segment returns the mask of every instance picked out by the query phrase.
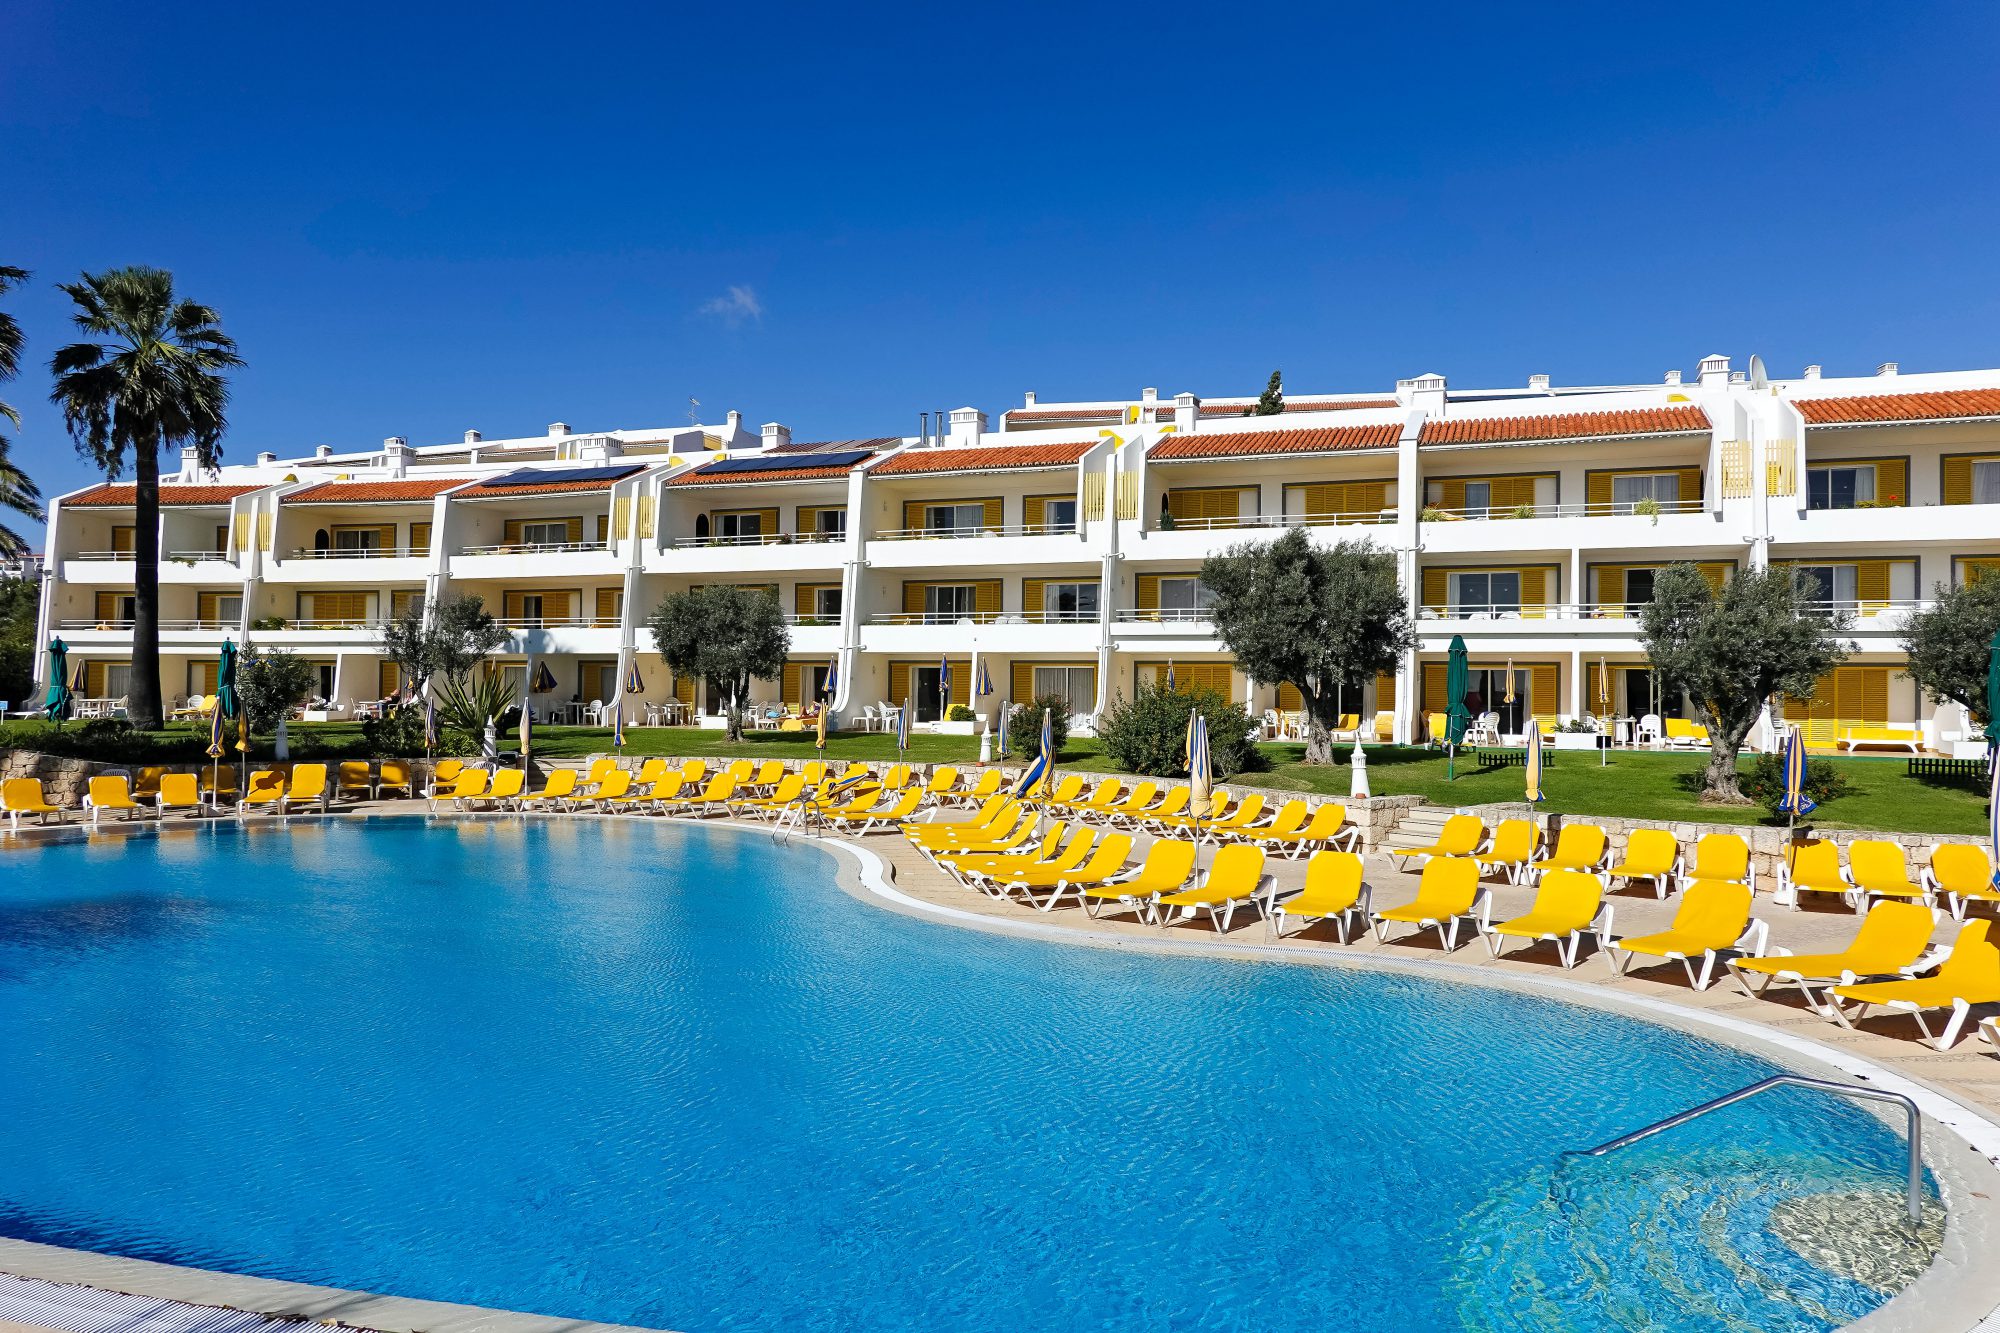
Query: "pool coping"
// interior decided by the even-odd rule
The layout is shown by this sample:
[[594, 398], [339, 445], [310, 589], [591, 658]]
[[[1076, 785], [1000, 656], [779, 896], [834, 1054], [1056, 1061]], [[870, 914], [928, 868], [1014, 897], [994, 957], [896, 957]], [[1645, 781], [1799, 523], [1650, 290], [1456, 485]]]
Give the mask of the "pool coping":
[[[1452, 961], [1312, 951], [1233, 940], [1134, 938], [1057, 923], [989, 916], [919, 899], [895, 887], [896, 868], [857, 840], [792, 831], [786, 836], [836, 853], [836, 883], [851, 896], [911, 917], [987, 932], [1071, 945], [1169, 955], [1383, 970], [1546, 996], [1589, 1007], [1632, 1012], [1677, 1031], [1725, 1033], [1724, 1044], [1751, 1049], [1789, 1068], [1842, 1073], [1876, 1088], [1906, 1095], [1965, 1152], [1944, 1155], [1934, 1134], [1926, 1141], [1924, 1157], [1947, 1207], [1943, 1246], [1929, 1268], [1900, 1293], [1835, 1333], [2000, 1333], [2000, 1267], [1983, 1261], [2000, 1245], [2000, 1122], [1949, 1094], [1862, 1056], [1762, 1024], [1557, 977], [1498, 974]], [[0, 1237], [0, 1272], [60, 1284], [386, 1333], [668, 1333], [662, 1330], [367, 1292], [225, 1272]], [[358, 810], [311, 816], [312, 822], [385, 820], [473, 821], [568, 818], [540, 813]], [[159, 820], [54, 826], [43, 836], [0, 838], [0, 848], [10, 841], [70, 841], [110, 832], [130, 836], [162, 830]], [[641, 823], [691, 825], [774, 836], [773, 825], [729, 819], [686, 820], [636, 815], [595, 816]], [[240, 827], [290, 824], [287, 816], [227, 821]], [[175, 827], [214, 827], [220, 820]]]

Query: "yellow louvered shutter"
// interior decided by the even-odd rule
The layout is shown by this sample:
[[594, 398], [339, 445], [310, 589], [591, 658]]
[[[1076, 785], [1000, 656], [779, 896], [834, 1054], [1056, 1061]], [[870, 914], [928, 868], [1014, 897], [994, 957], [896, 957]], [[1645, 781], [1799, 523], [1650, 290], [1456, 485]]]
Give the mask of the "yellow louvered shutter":
[[1101, 521], [1105, 515], [1105, 496], [1106, 480], [1103, 472], [1094, 468], [1084, 474], [1083, 485], [1083, 518], [1088, 521]]
[[503, 521], [503, 544], [511, 546], [520, 545], [522, 538], [522, 521], [518, 519], [508, 519]]
[[1623, 605], [1626, 599], [1625, 581], [1626, 571], [1624, 566], [1600, 566], [1597, 571], [1597, 602], [1608, 609], [1605, 614], [1619, 616], [1626, 614]]
[[1520, 571], [1523, 616], [1529, 618], [1542, 618], [1548, 605], [1547, 570], [1542, 568], [1527, 568]]
[[1033, 681], [1033, 672], [1034, 664], [1030, 662], [1016, 661], [1011, 665], [1011, 701], [1015, 703], [1026, 703], [1034, 697]]
[[1345, 486], [1333, 483], [1314, 483], [1288, 488], [1298, 492], [1297, 517], [1325, 517], [1341, 514], [1345, 506]]
[[391, 550], [395, 549], [397, 530], [393, 523], [379, 526], [377, 543], [379, 548], [386, 550]]
[[1703, 500], [1702, 470], [1698, 467], [1679, 469], [1678, 499], [1685, 506], [1692, 506], [1699, 508]]
[[1888, 704], [1889, 672], [1887, 668], [1861, 668], [1861, 716], [1864, 722], [1870, 725], [1882, 725], [1888, 722]]
[[1964, 559], [1959, 561], [1959, 581], [1962, 586], [1970, 586], [1977, 583], [1984, 578], [2000, 574], [2000, 558], [1988, 559], [1976, 559]]
[[1137, 576], [1136, 590], [1137, 609], [1143, 612], [1150, 611], [1157, 611], [1159, 607], [1159, 590], [1160, 576], [1155, 574], [1142, 574]]
[[105, 697], [106, 663], [99, 661], [91, 661], [86, 664], [86, 682], [85, 691], [86, 697], [99, 698]]
[[907, 530], [921, 530], [925, 525], [925, 509], [928, 502], [916, 500], [905, 501], [903, 508], [904, 516], [903, 527]]
[[428, 522], [410, 524], [410, 546], [412, 554], [426, 554], [430, 552], [432, 524]]
[[608, 513], [596, 515], [596, 541], [600, 544], [608, 544], [610, 537], [610, 516]]
[[391, 592], [391, 615], [399, 618], [405, 614], [411, 606], [421, 603], [422, 593], [416, 590], [400, 590]]
[[906, 581], [903, 585], [903, 610], [906, 615], [921, 615], [924, 610], [924, 596], [927, 585], [923, 583]]
[[1001, 498], [986, 498], [981, 502], [984, 508], [983, 527], [995, 531], [1003, 526], [1003, 502]]
[[767, 537], [774, 536], [779, 533], [779, 511], [777, 507], [758, 508], [754, 511], [759, 517], [759, 529], [761, 534]]
[[1197, 517], [1198, 502], [1195, 498], [1195, 492], [1187, 490], [1170, 490], [1166, 497], [1167, 513], [1178, 523]]
[[1022, 584], [1023, 613], [1031, 617], [1040, 615], [1044, 608], [1044, 586], [1046, 581], [1042, 579], [1023, 579]]
[[1608, 472], [1590, 472], [1586, 478], [1586, 501], [1592, 512], [1608, 512], [1613, 502], [1614, 488], [1614, 475]]
[[629, 496], [622, 496], [614, 500], [610, 521], [610, 528], [622, 539], [630, 533], [630, 516], [631, 500]]
[[1233, 698], [1233, 672], [1229, 663], [1196, 663], [1175, 665], [1176, 683], [1181, 686], [1200, 685], [1216, 691], [1229, 698]]
[[1702, 562], [1697, 567], [1710, 584], [1712, 589], [1719, 591], [1727, 582], [1734, 570], [1733, 562]]
[[655, 497], [649, 494], [639, 496], [637, 521], [638, 527], [637, 537], [650, 540], [655, 534]]
[[1023, 522], [1030, 529], [1037, 528], [1045, 522], [1046, 506], [1048, 497], [1040, 496], [1027, 496], [1023, 502]]
[[524, 607], [523, 594], [518, 591], [505, 591], [503, 595], [503, 618], [512, 621], [518, 621], [524, 617]]
[[401, 687], [400, 667], [394, 660], [383, 660], [378, 663], [378, 698], [387, 698], [397, 693]]
[[1558, 710], [1558, 667], [1554, 664], [1536, 664], [1531, 667], [1532, 683], [1532, 711], [1535, 716], [1554, 716]]
[[950, 704], [954, 706], [963, 705], [969, 707], [976, 706], [971, 687], [971, 664], [969, 659], [949, 662], [950, 680]]
[[111, 550], [118, 553], [131, 553], [135, 550], [136, 536], [136, 527], [131, 525], [117, 525], [112, 528]]
[[583, 540], [583, 519], [581, 515], [564, 518], [566, 534], [566, 543], [573, 545], [580, 544]]
[[101, 622], [109, 622], [119, 618], [117, 613], [119, 594], [111, 592], [100, 591], [95, 594], [96, 618]]
[[673, 694], [677, 701], [692, 708], [696, 700], [696, 679], [691, 673], [675, 673], [672, 685]]
[[1425, 607], [1440, 610], [1447, 608], [1449, 595], [1449, 571], [1441, 568], [1428, 568], [1422, 571], [1422, 600]]
[[1447, 663], [1434, 662], [1423, 664], [1421, 706], [1424, 713], [1441, 713], [1447, 710], [1446, 684], [1447, 680]]
[[257, 517], [258, 545], [261, 550], [267, 553], [272, 551], [274, 542], [275, 515], [269, 512], [260, 512]]
[[800, 705], [802, 700], [801, 678], [802, 674], [801, 663], [787, 661], [784, 665], [782, 673], [781, 698], [786, 705], [796, 707]]
[[1495, 479], [1492, 483], [1493, 507], [1510, 512], [1517, 507], [1535, 505], [1537, 496], [1537, 480], [1533, 477], [1509, 477]]
[[601, 625], [616, 625], [622, 621], [622, 602], [623, 592], [622, 588], [602, 587], [595, 591], [595, 619]]
[[1909, 504], [1907, 459], [1896, 458], [1880, 460], [1876, 467], [1875, 501], [1879, 506], [1901, 506]]
[[815, 604], [815, 585], [801, 583], [795, 585], [794, 608], [795, 615], [801, 618], [812, 617]]
[[1890, 583], [1890, 561], [1864, 561], [1857, 564], [1857, 598], [1860, 604], [1859, 609], [1862, 615], [1872, 615], [1883, 609], [1889, 599]]
[[975, 586], [975, 611], [980, 616], [998, 616], [1001, 610], [1002, 596], [1002, 585], [1000, 580], [979, 581]]
[[1972, 503], [1972, 465], [1974, 460], [1970, 456], [1946, 457], [1942, 464], [1942, 500], [1945, 505], [1962, 505]]
[[239, 553], [250, 546], [250, 515], [246, 513], [237, 513], [233, 519], [233, 543]]
[[892, 704], [901, 705], [911, 697], [910, 682], [910, 664], [906, 662], [896, 662], [890, 664], [889, 675], [889, 700]]
[[1387, 498], [1388, 486], [1387, 481], [1356, 482], [1349, 485], [1348, 512], [1366, 517], [1378, 514], [1389, 507]]
[[1304, 707], [1303, 695], [1297, 686], [1289, 682], [1279, 682], [1276, 693], [1276, 708], [1283, 712], [1293, 712], [1302, 711]]
[[1466, 480], [1462, 478], [1449, 478], [1439, 482], [1440, 491], [1439, 502], [1442, 507], [1448, 510], [1462, 510], [1465, 506]]
[[1375, 682], [1375, 696], [1377, 711], [1392, 711], [1395, 707], [1397, 688], [1397, 677], [1395, 673], [1384, 672], [1377, 675]]

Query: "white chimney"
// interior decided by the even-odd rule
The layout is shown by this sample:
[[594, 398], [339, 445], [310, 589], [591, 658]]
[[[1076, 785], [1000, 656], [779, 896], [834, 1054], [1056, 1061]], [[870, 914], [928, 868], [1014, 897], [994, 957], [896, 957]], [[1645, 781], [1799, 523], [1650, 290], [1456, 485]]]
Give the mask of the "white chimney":
[[315, 447], [315, 458], [322, 460], [331, 458], [334, 451], [331, 445], [325, 444], [320, 444]]
[[763, 424], [760, 429], [762, 446], [767, 450], [782, 448], [790, 445], [792, 437], [790, 427], [774, 422]]
[[1156, 403], [1158, 398], [1158, 393], [1156, 388], [1152, 387], [1147, 387], [1142, 390], [1142, 403], [1148, 405]]
[[1683, 379], [1683, 372], [1677, 368], [1664, 373], [1664, 384], [1668, 386], [1681, 386]]
[[1447, 381], [1445, 376], [1433, 372], [1396, 382], [1397, 398], [1404, 406], [1421, 411], [1434, 418], [1441, 418], [1445, 415], [1447, 396]]
[[1879, 377], [1896, 377], [1899, 370], [1898, 363], [1893, 361], [1886, 361], [1878, 365], [1875, 373]]
[[726, 421], [728, 432], [732, 437], [741, 431], [742, 425], [742, 415], [740, 411], [732, 410], [726, 414]]
[[1197, 432], [1199, 427], [1200, 410], [1200, 399], [1190, 391], [1175, 395], [1173, 420], [1177, 433], [1186, 434]]
[[199, 451], [192, 445], [181, 448], [181, 460], [178, 480], [182, 482], [194, 482], [200, 474]]
[[1818, 381], [1822, 376], [1822, 368], [1818, 363], [1805, 366], [1803, 373], [1803, 378], [1808, 381]]
[[1730, 357], [1718, 354], [1705, 357], [1698, 364], [1698, 379], [1701, 386], [1705, 388], [1714, 387], [1719, 388], [1728, 384], [1730, 372]]
[[952, 410], [949, 414], [949, 435], [948, 444], [952, 447], [976, 447], [987, 427], [986, 415], [981, 411], [970, 406]]
[[260, 466], [268, 466], [275, 465], [277, 461], [277, 454], [274, 452], [260, 452], [257, 456], [257, 461]]
[[1546, 391], [1550, 388], [1550, 376], [1546, 374], [1534, 374], [1529, 377], [1528, 386], [1531, 390]]
[[1734, 384], [1744, 384], [1748, 383], [1748, 375], [1747, 371], [1731, 371], [1729, 377], [1729, 383]]
[[384, 466], [391, 476], [400, 478], [406, 474], [409, 449], [405, 437], [389, 437], [384, 440]]
[[560, 438], [570, 435], [570, 428], [567, 422], [553, 422], [548, 425], [547, 430], [548, 436], [552, 438]]
[[1030, 390], [1025, 392], [1025, 399], [1024, 406], [1030, 408], [1036, 406], [1037, 399], [1035, 391]]
[[476, 429], [469, 429], [464, 432], [463, 441], [468, 445], [479, 443], [483, 438], [481, 432]]
[[577, 446], [577, 456], [579, 460], [602, 465], [620, 456], [622, 448], [618, 441], [609, 435], [594, 435], [581, 438]]

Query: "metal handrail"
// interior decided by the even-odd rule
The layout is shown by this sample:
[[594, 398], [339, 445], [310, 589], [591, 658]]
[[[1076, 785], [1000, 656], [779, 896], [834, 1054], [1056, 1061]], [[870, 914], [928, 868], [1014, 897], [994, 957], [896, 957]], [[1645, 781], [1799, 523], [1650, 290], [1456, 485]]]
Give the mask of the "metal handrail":
[[1906, 1203], [1913, 1228], [1922, 1221], [1922, 1180], [1921, 1113], [1915, 1102], [1906, 1095], [1834, 1081], [1782, 1073], [1762, 1080], [1592, 1148], [1567, 1150], [1558, 1155], [1558, 1168], [1571, 1157], [1601, 1157], [1725, 1107], [1781, 1086], [1802, 1086], [1853, 1098], [1893, 1103], [1905, 1109], [1908, 1127], [1908, 1172]]

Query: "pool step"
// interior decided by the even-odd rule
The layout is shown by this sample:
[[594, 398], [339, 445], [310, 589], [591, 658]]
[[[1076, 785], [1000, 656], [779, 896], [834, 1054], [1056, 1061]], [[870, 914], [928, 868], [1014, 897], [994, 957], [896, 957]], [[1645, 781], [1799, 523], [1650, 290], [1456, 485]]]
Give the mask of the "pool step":
[[1456, 812], [1447, 808], [1427, 806], [1406, 809], [1381, 844], [1387, 849], [1403, 849], [1435, 845], [1448, 818]]

